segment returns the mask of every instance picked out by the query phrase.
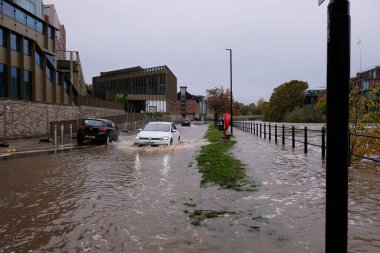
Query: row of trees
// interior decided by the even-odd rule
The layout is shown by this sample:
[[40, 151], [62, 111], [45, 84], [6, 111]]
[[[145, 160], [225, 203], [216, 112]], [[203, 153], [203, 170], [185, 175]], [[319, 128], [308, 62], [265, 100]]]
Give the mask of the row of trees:
[[[278, 122], [286, 121], [289, 122], [323, 122], [323, 106], [315, 108], [307, 107], [304, 106], [305, 91], [308, 89], [308, 84], [302, 81], [294, 80], [283, 84], [275, 88], [268, 102], [261, 98], [255, 103], [250, 103], [248, 106], [237, 101], [233, 101], [233, 111], [234, 115], [261, 115], [263, 120], [267, 121]], [[230, 89], [217, 88], [207, 90], [208, 107], [213, 110], [216, 115], [219, 115], [225, 112], [230, 112]]]

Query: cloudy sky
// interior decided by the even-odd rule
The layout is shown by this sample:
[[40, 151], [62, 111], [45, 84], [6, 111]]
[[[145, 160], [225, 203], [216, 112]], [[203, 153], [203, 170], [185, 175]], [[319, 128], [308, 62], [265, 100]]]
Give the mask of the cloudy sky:
[[[326, 77], [327, 11], [328, 0], [322, 6], [318, 6], [318, 0], [156, 0], [44, 0], [44, 4], [55, 4], [61, 23], [65, 25], [67, 34], [67, 50], [79, 51], [87, 83], [92, 83], [92, 77], [98, 76], [100, 72], [136, 66], [140, 66], [144, 68], [167, 65], [177, 77], [178, 86], [187, 86], [190, 93], [196, 95], [206, 95], [206, 89], [222, 86], [229, 89], [229, 53], [226, 48], [233, 49], [233, 93], [236, 100], [246, 104], [257, 101], [261, 97], [268, 101], [274, 88], [283, 83], [294, 79], [308, 82], [311, 88], [325, 87]], [[351, 74], [353, 75], [360, 70], [360, 48], [357, 44], [360, 37], [362, 56], [362, 69], [364, 70], [380, 65], [380, 0], [351, 0], [352, 41], [351, 50]]]

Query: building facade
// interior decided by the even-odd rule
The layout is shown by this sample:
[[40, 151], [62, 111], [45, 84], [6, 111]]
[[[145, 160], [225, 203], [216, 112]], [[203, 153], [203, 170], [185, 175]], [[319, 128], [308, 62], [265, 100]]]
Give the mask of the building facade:
[[180, 90], [177, 94], [178, 111], [181, 116], [182, 114], [182, 117], [186, 117], [192, 119], [201, 119], [205, 117], [207, 113], [207, 101], [206, 101], [204, 96], [197, 95], [193, 95], [188, 92], [187, 93], [187, 88], [186, 86], [182, 86], [181, 85]]
[[176, 77], [167, 66], [161, 66], [150, 68], [135, 67], [105, 72], [101, 72], [99, 76], [93, 78], [93, 94], [97, 97], [113, 101], [119, 96], [123, 95], [127, 95], [128, 103], [128, 111], [137, 113], [144, 112], [165, 112], [173, 114], [177, 112], [177, 102], [176, 98], [177, 90], [177, 79]]
[[[57, 63], [56, 54], [56, 28], [39, 16], [39, 5], [40, 1], [21, 1], [22, 5], [17, 4], [17, 1], [0, 0], [0, 77], [0, 98], [25, 100], [45, 103], [68, 104], [74, 104], [78, 94], [83, 94], [79, 86], [73, 83], [75, 73], [73, 71], [71, 76], [64, 71], [61, 71]], [[27, 10], [26, 3], [30, 3], [29, 9], [35, 10], [36, 14]], [[36, 8], [32, 7], [32, 2], [36, 2]]]
[[55, 41], [56, 59], [59, 60], [66, 60], [66, 31], [64, 26], [60, 23], [58, 15], [54, 5], [48, 4], [50, 5], [45, 5], [43, 6], [44, 10], [44, 20], [48, 23], [56, 28], [55, 37]]
[[351, 89], [356, 89], [361, 93], [365, 93], [375, 88], [380, 88], [380, 66], [376, 66], [376, 67], [366, 71], [360, 72], [356, 74], [356, 77], [352, 78], [350, 83]]

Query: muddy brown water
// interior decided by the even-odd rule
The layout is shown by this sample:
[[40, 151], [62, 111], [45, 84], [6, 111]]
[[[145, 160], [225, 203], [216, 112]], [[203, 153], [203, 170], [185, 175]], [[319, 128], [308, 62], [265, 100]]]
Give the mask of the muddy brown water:
[[[204, 188], [200, 187], [201, 176], [198, 171], [194, 157], [204, 143], [202, 139], [207, 125], [194, 125], [190, 127], [180, 127], [182, 143], [171, 147], [150, 147], [140, 148], [132, 145], [133, 136], [122, 136], [119, 141], [108, 146], [92, 146], [64, 153], [0, 160], [0, 252], [299, 252], [324, 252], [324, 230], [325, 166], [318, 149], [312, 150], [305, 156], [302, 152], [302, 148], [296, 149], [278, 146], [238, 130], [234, 132], [239, 142], [230, 153], [247, 164], [247, 173], [256, 180], [260, 186], [257, 192], [236, 192], [213, 186]], [[371, 163], [360, 162], [350, 170], [349, 229], [349, 252], [379, 252], [380, 247], [379, 230], [380, 225], [379, 188], [380, 168]], [[192, 226], [188, 215], [195, 210], [228, 211], [223, 215], [202, 221], [201, 226]]]

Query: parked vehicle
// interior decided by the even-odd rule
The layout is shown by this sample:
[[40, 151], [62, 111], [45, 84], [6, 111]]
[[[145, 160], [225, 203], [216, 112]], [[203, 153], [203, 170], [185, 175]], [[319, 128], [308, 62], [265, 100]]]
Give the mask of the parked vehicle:
[[171, 145], [174, 143], [180, 143], [180, 133], [176, 126], [173, 122], [151, 122], [145, 125], [143, 129], [139, 129], [140, 132], [137, 135], [135, 139], [135, 144], [140, 146], [147, 145], [157, 146], [160, 145]]
[[90, 141], [96, 143], [102, 143], [106, 145], [113, 141], [117, 141], [119, 134], [119, 130], [113, 121], [107, 119], [93, 118], [85, 119], [78, 129], [77, 137], [77, 141], [80, 146], [85, 141]]
[[181, 121], [181, 126], [190, 126], [191, 124], [191, 120], [187, 118], [183, 118]]

